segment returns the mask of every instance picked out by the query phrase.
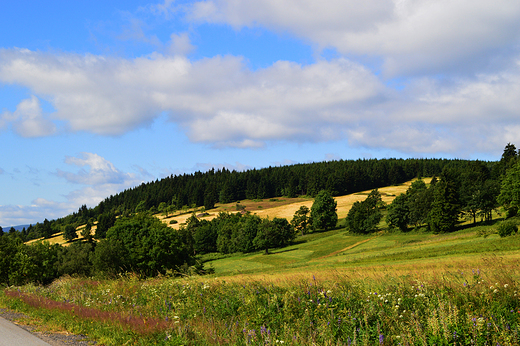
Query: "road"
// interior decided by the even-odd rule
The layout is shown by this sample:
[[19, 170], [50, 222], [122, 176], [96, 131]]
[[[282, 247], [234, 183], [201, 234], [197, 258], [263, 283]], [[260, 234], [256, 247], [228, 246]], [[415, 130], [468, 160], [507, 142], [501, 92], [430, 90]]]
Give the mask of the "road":
[[7, 320], [1, 317], [0, 318], [0, 346], [52, 346], [32, 334], [18, 326]]

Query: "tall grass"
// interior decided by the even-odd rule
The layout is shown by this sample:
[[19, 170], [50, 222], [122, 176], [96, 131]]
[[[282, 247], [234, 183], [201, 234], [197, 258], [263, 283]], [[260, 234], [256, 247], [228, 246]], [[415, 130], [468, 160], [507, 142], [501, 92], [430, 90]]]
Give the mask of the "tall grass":
[[99, 281], [71, 278], [63, 278], [46, 287], [29, 286], [6, 289], [5, 294], [36, 307], [58, 310], [77, 319], [98, 322], [111, 326], [113, 330], [127, 330], [133, 338], [129, 344], [141, 344], [147, 340], [166, 345], [378, 345], [520, 345], [519, 327], [520, 313], [518, 261], [492, 256], [477, 262], [458, 262], [449, 268], [410, 272], [401, 276], [389, 266], [387, 272], [352, 271], [321, 273], [317, 272], [313, 275], [286, 277], [280, 275], [254, 279], [244, 276], [231, 278], [188, 278], [182, 279], [160, 278], [143, 281], [131, 276], [114, 280]]

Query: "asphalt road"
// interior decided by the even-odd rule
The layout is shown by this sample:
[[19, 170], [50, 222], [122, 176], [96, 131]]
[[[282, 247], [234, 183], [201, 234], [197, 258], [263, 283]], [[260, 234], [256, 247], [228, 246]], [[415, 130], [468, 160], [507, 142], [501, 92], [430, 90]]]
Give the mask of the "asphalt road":
[[27, 331], [7, 320], [1, 317], [0, 318], [0, 346], [50, 346], [50, 345]]

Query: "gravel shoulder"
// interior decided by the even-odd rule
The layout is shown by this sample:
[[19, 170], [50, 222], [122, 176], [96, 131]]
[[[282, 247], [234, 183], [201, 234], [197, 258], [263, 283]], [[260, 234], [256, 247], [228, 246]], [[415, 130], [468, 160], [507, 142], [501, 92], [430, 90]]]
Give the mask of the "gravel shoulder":
[[51, 345], [54, 346], [84, 346], [97, 345], [97, 343], [93, 341], [88, 341], [87, 337], [83, 335], [77, 335], [66, 333], [50, 333], [46, 332], [36, 331], [36, 327], [20, 324], [18, 320], [27, 316], [21, 313], [18, 313], [4, 308], [0, 308], [0, 316], [5, 319], [10, 321]]

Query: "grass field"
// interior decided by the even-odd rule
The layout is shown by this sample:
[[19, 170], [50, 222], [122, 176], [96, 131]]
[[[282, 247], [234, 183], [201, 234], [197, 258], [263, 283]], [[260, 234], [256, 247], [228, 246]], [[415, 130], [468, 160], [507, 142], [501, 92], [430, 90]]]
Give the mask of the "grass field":
[[[405, 233], [388, 231], [383, 224], [380, 232], [368, 236], [352, 235], [341, 229], [297, 237], [294, 245], [281, 249], [274, 249], [268, 256], [262, 253], [226, 255], [209, 254], [202, 259], [215, 270], [215, 274], [201, 277], [165, 277], [143, 280], [131, 275], [113, 279], [87, 278], [61, 278], [48, 287], [29, 286], [8, 288], [0, 296], [0, 306], [12, 308], [29, 314], [31, 323], [45, 324], [47, 328], [85, 334], [104, 345], [438, 345], [520, 345], [520, 235], [502, 238], [495, 234], [496, 227], [501, 220], [496, 218], [493, 223], [479, 224], [475, 227], [466, 224], [455, 233], [436, 235], [420, 229]], [[242, 201], [248, 210], [255, 207], [270, 217], [288, 215], [306, 201], [281, 198], [277, 201]], [[338, 209], [343, 208], [340, 217], [344, 217], [355, 200], [365, 199], [366, 193], [337, 198]], [[388, 202], [408, 186], [380, 189]], [[233, 208], [235, 204], [220, 207]]]

